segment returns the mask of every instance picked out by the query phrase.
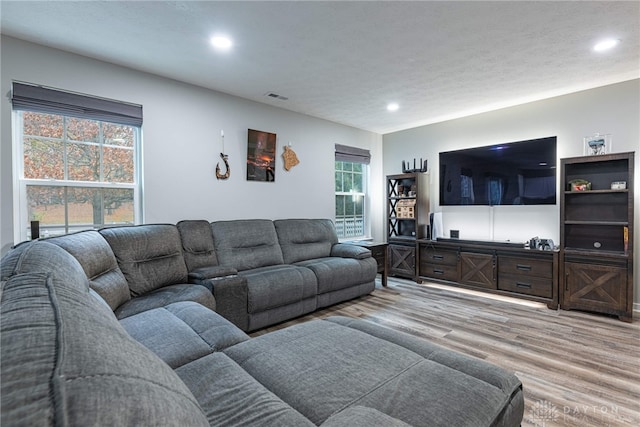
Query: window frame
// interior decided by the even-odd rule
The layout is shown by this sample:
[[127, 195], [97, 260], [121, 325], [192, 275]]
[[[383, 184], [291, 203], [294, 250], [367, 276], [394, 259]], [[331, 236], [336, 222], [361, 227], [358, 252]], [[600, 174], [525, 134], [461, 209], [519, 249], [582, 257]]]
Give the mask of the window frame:
[[[24, 155], [24, 124], [22, 116], [25, 111], [43, 114], [48, 114], [71, 118], [79, 118], [76, 116], [53, 111], [49, 112], [26, 108], [12, 108], [12, 146], [14, 154], [13, 159], [13, 206], [14, 228], [14, 241], [24, 241], [30, 238], [30, 222], [27, 192], [27, 186], [34, 186], [74, 188], [124, 189], [133, 190], [133, 224], [141, 224], [144, 220], [144, 209], [142, 195], [143, 189], [142, 176], [142, 126], [124, 123], [118, 123], [124, 126], [130, 126], [133, 130], [133, 183], [99, 181], [92, 181], [70, 180], [65, 166], [65, 174], [64, 179], [25, 178]], [[87, 229], [96, 229], [96, 226], [105, 227], [109, 224], [86, 224], [79, 225], [69, 224], [68, 209], [65, 208], [65, 217], [64, 224], [58, 228], [64, 228], [64, 234]], [[69, 143], [85, 143], [85, 142], [68, 140], [65, 132], [60, 139], [65, 145]], [[41, 224], [41, 238], [48, 235], [47, 226]], [[82, 119], [94, 120], [103, 123], [116, 123], [109, 120], [91, 119], [84, 117], [78, 117]], [[102, 139], [96, 145], [102, 148], [108, 145]], [[105, 172], [101, 154], [101, 175]], [[102, 205], [102, 217], [104, 222], [105, 209]]]
[[[360, 161], [346, 160], [336, 158], [334, 164], [334, 201], [340, 196], [362, 197], [362, 211], [363, 231], [363, 235], [343, 236], [338, 233], [338, 237], [340, 241], [346, 241], [365, 240], [370, 239], [371, 232], [370, 229], [369, 197], [370, 175], [370, 169], [369, 164]], [[335, 166], [337, 162], [356, 164], [360, 164], [363, 170], [359, 173], [362, 175], [362, 191], [336, 191], [335, 187], [335, 183], [338, 173], [344, 173], [344, 169], [339, 171]], [[336, 225], [336, 231], [338, 231], [339, 216], [337, 211], [338, 207], [334, 203], [334, 222]], [[347, 219], [347, 215], [342, 215], [342, 218]], [[355, 212], [352, 218], [357, 219]], [[347, 172], [353, 174], [357, 173], [352, 170], [353, 171]]]

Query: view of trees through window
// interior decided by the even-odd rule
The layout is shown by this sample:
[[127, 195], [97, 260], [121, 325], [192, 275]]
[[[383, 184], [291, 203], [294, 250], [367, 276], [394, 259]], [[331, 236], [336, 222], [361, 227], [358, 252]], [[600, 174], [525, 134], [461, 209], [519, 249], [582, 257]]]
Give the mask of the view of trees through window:
[[341, 161], [335, 161], [335, 195], [336, 211], [335, 215], [336, 219], [335, 223], [337, 232], [339, 238], [360, 237], [365, 236], [365, 172], [366, 165], [360, 163]]
[[135, 217], [134, 193], [136, 180], [135, 167], [135, 151], [138, 128], [131, 126], [65, 116], [24, 111], [19, 111], [23, 160], [22, 182], [25, 195], [29, 220], [38, 220], [45, 235], [66, 233], [80, 229], [94, 228], [110, 224], [134, 223]]

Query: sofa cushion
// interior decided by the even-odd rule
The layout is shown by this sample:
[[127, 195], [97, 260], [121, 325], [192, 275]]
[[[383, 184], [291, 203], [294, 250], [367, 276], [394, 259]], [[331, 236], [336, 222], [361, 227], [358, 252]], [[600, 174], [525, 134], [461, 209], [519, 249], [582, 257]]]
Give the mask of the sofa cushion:
[[211, 224], [217, 256], [221, 265], [234, 267], [239, 271], [252, 269], [265, 266], [284, 264], [282, 253], [273, 222], [269, 220], [251, 220], [218, 221]]
[[495, 418], [491, 425], [500, 426], [519, 425], [522, 419], [524, 410], [524, 403], [521, 382], [513, 373], [506, 371], [500, 367], [458, 352], [452, 351], [419, 338], [368, 322], [358, 319], [339, 316], [335, 316], [325, 319], [327, 321], [358, 330], [375, 337], [400, 346], [425, 358], [474, 378], [484, 384], [488, 384], [503, 394], [506, 403], [500, 408], [494, 408]]
[[248, 304], [247, 311], [251, 314], [286, 305], [299, 302], [305, 299], [315, 297], [317, 293], [317, 283], [316, 278], [311, 270], [301, 267], [286, 265], [278, 265], [238, 272], [240, 276], [246, 278], [247, 282]]
[[107, 240], [115, 255], [119, 266], [127, 280], [132, 296], [139, 296], [164, 286], [188, 282], [188, 274], [182, 253], [182, 245], [176, 225], [162, 224], [107, 228], [99, 230], [101, 235]]
[[221, 427], [232, 426], [252, 426], [313, 427], [314, 424], [281, 400], [243, 370], [235, 363], [222, 353], [213, 353], [179, 368], [175, 371], [195, 395], [207, 417], [211, 426]]
[[4, 284], [0, 312], [1, 336], [1, 363], [2, 425], [182, 425], [208, 425], [206, 418], [193, 395], [171, 368], [126, 333], [109, 309], [89, 294], [89, 282], [78, 261], [58, 246], [40, 241], [23, 252], [16, 274]]
[[216, 256], [211, 228], [211, 224], [205, 220], [184, 220], [177, 223], [176, 226], [179, 232], [181, 239], [184, 259], [189, 272], [199, 268], [219, 265]]
[[338, 242], [338, 239], [333, 222], [328, 219], [284, 219], [274, 221], [275, 226], [285, 263], [292, 264], [299, 261], [330, 256], [332, 246]]
[[177, 302], [161, 308], [146, 311], [121, 320], [121, 324], [132, 337], [159, 356], [165, 362], [174, 369], [210, 353], [221, 350], [230, 346], [249, 339], [247, 335], [231, 323], [213, 311], [195, 302]]
[[63, 248], [78, 260], [90, 281], [90, 285], [107, 303], [114, 310], [130, 299], [130, 291], [126, 279], [119, 267], [113, 251], [105, 239], [95, 229], [66, 235], [54, 237], [46, 240]]
[[[517, 425], [523, 414], [508, 408], [522, 406], [521, 384], [515, 376], [485, 362], [450, 351], [395, 331], [390, 334], [401, 337], [394, 342], [378, 337], [354, 326], [366, 322], [347, 319], [343, 324], [328, 320], [318, 320], [297, 325], [246, 341], [223, 351], [258, 381], [316, 424], [320, 424], [333, 415], [350, 406], [363, 406], [375, 408], [391, 417], [412, 425], [453, 426], [477, 426], [502, 425], [504, 414], [516, 415], [505, 424]], [[373, 324], [367, 324], [371, 330], [385, 329]], [[486, 375], [476, 374], [486, 371]]]
[[328, 257], [324, 258], [314, 259], [299, 262], [295, 264], [309, 269], [313, 271], [317, 279], [318, 285], [318, 294], [321, 294], [350, 287], [359, 284], [371, 282], [375, 280], [377, 272], [377, 263], [375, 259], [371, 257], [361, 260], [350, 258]]
[[248, 327], [247, 331], [254, 331], [298, 317], [316, 311], [318, 299], [314, 296], [300, 301], [283, 306], [277, 307], [248, 315]]
[[317, 294], [317, 308], [329, 307], [338, 303], [367, 295], [371, 293], [375, 290], [376, 283], [374, 280], [366, 283], [360, 284], [329, 292], [321, 293]]
[[163, 307], [174, 302], [183, 301], [190, 301], [198, 303], [213, 311], [216, 309], [216, 301], [208, 287], [202, 285], [194, 284], [178, 284], [176, 285], [169, 285], [135, 298], [120, 306], [115, 312], [118, 319], [122, 319], [135, 314], [145, 311]]

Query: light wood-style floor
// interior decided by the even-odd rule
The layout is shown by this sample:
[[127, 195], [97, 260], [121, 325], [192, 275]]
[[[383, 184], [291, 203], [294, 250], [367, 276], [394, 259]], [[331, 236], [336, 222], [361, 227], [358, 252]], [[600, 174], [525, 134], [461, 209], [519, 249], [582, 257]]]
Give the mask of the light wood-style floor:
[[448, 348], [480, 358], [515, 372], [523, 383], [525, 395], [525, 409], [523, 426], [640, 426], [640, 318], [629, 324], [607, 316], [574, 311], [550, 310], [545, 305], [523, 300], [501, 297], [430, 283], [420, 284], [402, 279], [390, 278], [388, 288], [382, 288], [379, 283], [371, 295], [337, 305], [274, 327], [252, 334], [257, 335], [293, 324], [334, 315], [358, 317], [424, 338]]

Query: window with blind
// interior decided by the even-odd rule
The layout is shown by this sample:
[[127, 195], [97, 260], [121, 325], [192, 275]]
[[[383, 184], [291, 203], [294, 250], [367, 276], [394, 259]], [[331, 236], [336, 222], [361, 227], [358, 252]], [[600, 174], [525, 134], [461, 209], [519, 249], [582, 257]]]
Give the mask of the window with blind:
[[17, 227], [16, 238], [23, 240], [31, 238], [31, 221], [39, 221], [40, 236], [66, 234], [70, 232], [107, 226], [139, 223], [142, 216], [140, 166], [142, 111], [141, 106], [22, 83], [14, 83], [12, 90], [15, 164], [14, 195], [18, 216], [14, 221]]
[[368, 150], [336, 144], [335, 149], [335, 223], [338, 237], [342, 239], [351, 238], [357, 239], [367, 237], [369, 228], [367, 208], [368, 166], [370, 162], [370, 154]]

